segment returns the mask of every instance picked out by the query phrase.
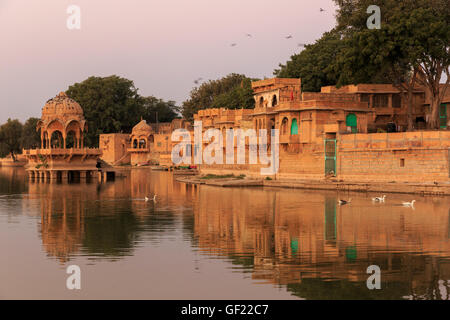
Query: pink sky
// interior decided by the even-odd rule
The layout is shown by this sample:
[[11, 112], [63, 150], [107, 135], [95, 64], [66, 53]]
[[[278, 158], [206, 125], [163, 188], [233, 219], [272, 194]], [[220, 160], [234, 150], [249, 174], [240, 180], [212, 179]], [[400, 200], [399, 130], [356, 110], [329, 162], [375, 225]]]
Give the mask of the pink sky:
[[[82, 81], [90, 76], [106, 76], [114, 74], [133, 80], [141, 95], [151, 95], [168, 100], [174, 100], [181, 104], [188, 96], [196, 78], [216, 79], [233, 72], [259, 78], [270, 77], [280, 62], [284, 63], [293, 54], [299, 51], [297, 43], [310, 43], [335, 26], [335, 8], [332, 0], [281, 0], [275, 1], [255, 0], [99, 0], [0, 0], [0, 36], [2, 43], [0, 53], [0, 124], [10, 117], [23, 121], [31, 116], [40, 117], [41, 109], [47, 100], [74, 83]], [[70, 30], [66, 29], [67, 7], [72, 4], [81, 7], [81, 30]], [[288, 35], [292, 35], [293, 39], [284, 39]], [[231, 47], [230, 43], [237, 43], [237, 47]], [[320, 12], [318, 8], [324, 8], [326, 12]], [[246, 37], [246, 33], [252, 34], [252, 38]]]

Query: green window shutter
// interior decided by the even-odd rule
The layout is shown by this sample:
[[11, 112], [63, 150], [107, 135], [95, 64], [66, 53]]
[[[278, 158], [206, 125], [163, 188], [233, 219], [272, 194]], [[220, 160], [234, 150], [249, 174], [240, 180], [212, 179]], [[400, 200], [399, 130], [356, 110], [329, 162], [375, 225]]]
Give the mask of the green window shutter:
[[352, 114], [348, 114], [346, 118], [346, 125], [347, 127], [351, 127], [351, 132], [353, 133], [357, 133], [357, 118], [355, 114], [351, 113]]
[[294, 118], [292, 121], [291, 128], [291, 135], [297, 135], [298, 133], [298, 128], [297, 119]]

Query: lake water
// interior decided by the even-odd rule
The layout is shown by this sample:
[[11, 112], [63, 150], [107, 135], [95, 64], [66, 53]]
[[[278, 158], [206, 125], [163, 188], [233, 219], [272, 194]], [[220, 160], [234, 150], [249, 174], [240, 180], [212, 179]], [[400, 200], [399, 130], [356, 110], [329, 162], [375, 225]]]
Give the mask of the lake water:
[[[170, 172], [153, 172], [148, 169], [124, 170], [126, 177], [100, 184], [96, 182], [65, 184], [29, 181], [23, 168], [0, 168], [0, 299], [231, 299], [450, 299], [450, 198], [412, 195], [388, 194], [384, 204], [374, 204], [371, 200], [374, 194], [267, 188], [227, 188], [188, 185], [176, 182]], [[81, 290], [67, 290], [66, 284], [68, 265], [78, 265], [81, 269]], [[367, 267], [376, 264], [381, 270], [381, 290], [368, 290], [366, 282], [369, 277]], [[401, 201], [417, 200], [414, 209], [401, 206]], [[157, 193], [157, 202], [145, 202], [143, 197]], [[336, 200], [351, 198], [351, 204], [339, 206]]]

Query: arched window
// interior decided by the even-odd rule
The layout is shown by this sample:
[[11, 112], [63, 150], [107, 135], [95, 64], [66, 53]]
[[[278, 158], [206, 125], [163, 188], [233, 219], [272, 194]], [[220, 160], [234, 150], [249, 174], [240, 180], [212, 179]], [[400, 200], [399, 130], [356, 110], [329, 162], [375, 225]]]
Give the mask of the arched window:
[[264, 101], [263, 97], [260, 97], [259, 102], [259, 106], [262, 107], [263, 107]]
[[346, 120], [346, 126], [349, 127], [352, 133], [357, 133], [357, 118], [355, 114], [351, 113], [347, 115]]
[[291, 129], [291, 135], [297, 135], [298, 133], [298, 127], [297, 120], [295, 117], [293, 120], [292, 118]]
[[138, 146], [138, 144], [137, 139], [134, 139], [133, 142], [133, 147], [135, 150]]
[[140, 139], [139, 142], [139, 148], [141, 149], [146, 148], [146, 140], [144, 139]]
[[275, 107], [277, 104], [277, 96], [275, 95], [273, 95], [272, 100], [272, 107]]
[[78, 142], [76, 136], [75, 132], [74, 131], [70, 131], [67, 133], [66, 142], [66, 148], [76, 148], [78, 147], [77, 142]]
[[57, 130], [52, 133], [50, 141], [50, 145], [52, 149], [59, 148], [63, 148], [63, 142], [64, 140], [61, 132]]
[[288, 118], [286, 117], [284, 118], [283, 118], [281, 126], [281, 134], [283, 135], [287, 134], [288, 130]]

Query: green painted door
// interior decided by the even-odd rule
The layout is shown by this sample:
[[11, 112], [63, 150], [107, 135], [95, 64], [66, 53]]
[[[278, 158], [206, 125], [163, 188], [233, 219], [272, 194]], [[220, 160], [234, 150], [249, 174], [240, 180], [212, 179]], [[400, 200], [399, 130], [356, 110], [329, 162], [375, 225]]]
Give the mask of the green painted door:
[[346, 118], [346, 126], [351, 127], [351, 131], [352, 133], [356, 133], [357, 131], [357, 118], [355, 114], [351, 113], [352, 114], [348, 114]]
[[439, 113], [440, 127], [442, 129], [446, 129], [447, 127], [447, 105], [445, 104], [441, 104], [439, 109]]
[[336, 139], [325, 139], [325, 147], [324, 145], [325, 151], [325, 175], [336, 175]]
[[297, 135], [298, 133], [298, 128], [297, 119], [294, 118], [292, 121], [291, 128], [291, 135]]

